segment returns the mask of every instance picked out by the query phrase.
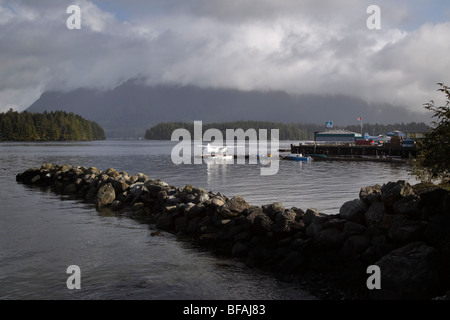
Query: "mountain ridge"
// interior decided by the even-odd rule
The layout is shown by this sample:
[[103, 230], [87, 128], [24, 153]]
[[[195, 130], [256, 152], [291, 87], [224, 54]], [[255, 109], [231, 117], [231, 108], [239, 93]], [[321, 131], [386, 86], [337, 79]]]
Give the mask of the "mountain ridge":
[[343, 95], [292, 95], [280, 90], [254, 91], [244, 91], [226, 88], [204, 88], [191, 85], [165, 85], [149, 86], [139, 80], [129, 80], [114, 88], [104, 90], [89, 88], [79, 88], [68, 92], [56, 91], [46, 91], [25, 111], [34, 112], [53, 111], [60, 110], [79, 114], [87, 119], [98, 122], [104, 129], [108, 138], [127, 137], [142, 137], [147, 129], [161, 122], [191, 122], [195, 120], [207, 123], [251, 120], [256, 121], [269, 121], [285, 123], [323, 123], [333, 120], [337, 125], [358, 124], [357, 118], [363, 116], [363, 121], [374, 123], [425, 121], [424, 115], [388, 104], [370, 104], [361, 99]]

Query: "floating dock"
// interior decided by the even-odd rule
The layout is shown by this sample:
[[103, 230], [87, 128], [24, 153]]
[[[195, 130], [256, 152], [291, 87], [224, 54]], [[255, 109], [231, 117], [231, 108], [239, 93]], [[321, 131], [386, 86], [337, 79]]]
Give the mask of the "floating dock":
[[303, 144], [295, 145], [291, 144], [290, 153], [299, 154], [312, 157], [315, 161], [366, 161], [389, 162], [406, 162], [411, 158], [415, 158], [418, 152], [416, 146], [409, 147], [385, 145], [365, 145], [343, 144], [334, 145], [320, 144]]

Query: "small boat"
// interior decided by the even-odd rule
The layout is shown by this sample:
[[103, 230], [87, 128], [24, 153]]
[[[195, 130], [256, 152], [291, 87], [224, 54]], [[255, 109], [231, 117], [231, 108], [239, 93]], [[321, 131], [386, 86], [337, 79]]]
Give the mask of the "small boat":
[[233, 155], [227, 155], [227, 148], [225, 147], [215, 147], [208, 143], [203, 152], [202, 157], [202, 158], [206, 159], [210, 158], [219, 159], [225, 159], [223, 160], [233, 159]]
[[310, 157], [314, 159], [326, 159], [327, 157], [327, 155], [319, 154], [308, 154], [305, 156]]
[[304, 156], [301, 154], [291, 154], [288, 156], [289, 160], [297, 161], [301, 161], [308, 162], [312, 160], [312, 157], [308, 156]]

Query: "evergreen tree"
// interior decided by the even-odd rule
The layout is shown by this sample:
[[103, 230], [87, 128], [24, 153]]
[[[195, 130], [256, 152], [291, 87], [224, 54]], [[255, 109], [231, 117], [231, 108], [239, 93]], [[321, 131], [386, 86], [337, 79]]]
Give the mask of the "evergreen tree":
[[435, 106], [434, 100], [424, 104], [426, 109], [433, 112], [433, 116], [436, 120], [433, 123], [433, 127], [425, 133], [425, 138], [419, 142], [418, 146], [419, 150], [419, 154], [414, 164], [415, 172], [416, 175], [423, 180], [433, 180], [440, 179], [444, 182], [450, 180], [450, 87], [445, 85], [442, 83], [437, 83], [441, 88], [437, 90], [445, 94], [447, 100], [444, 106]]
[[95, 122], [87, 120], [78, 115], [61, 111], [38, 113], [30, 113], [26, 111], [22, 113], [14, 112], [10, 110], [6, 113], [0, 113], [0, 141], [35, 141], [40, 140], [44, 141], [71, 140], [101, 140], [105, 139], [105, 131]]
[[0, 127], [0, 140], [11, 140], [13, 135], [13, 127], [10, 119], [8, 116], [4, 116], [1, 118]]

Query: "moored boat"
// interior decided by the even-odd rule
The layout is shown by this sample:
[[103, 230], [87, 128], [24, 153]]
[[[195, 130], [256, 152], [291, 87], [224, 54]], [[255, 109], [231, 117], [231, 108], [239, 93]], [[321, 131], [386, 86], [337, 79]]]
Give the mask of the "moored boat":
[[312, 160], [312, 157], [308, 156], [304, 156], [301, 154], [291, 154], [287, 157], [291, 160], [296, 161], [301, 161], [308, 162]]

